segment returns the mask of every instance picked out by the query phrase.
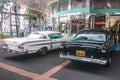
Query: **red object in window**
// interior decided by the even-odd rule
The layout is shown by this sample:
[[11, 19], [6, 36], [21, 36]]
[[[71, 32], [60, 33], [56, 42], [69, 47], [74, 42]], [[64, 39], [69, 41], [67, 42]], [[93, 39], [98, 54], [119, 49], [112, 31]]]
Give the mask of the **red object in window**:
[[80, 24], [83, 26], [86, 24], [84, 23]]
[[120, 22], [117, 23], [120, 24]]
[[105, 22], [95, 22], [96, 25], [105, 25]]

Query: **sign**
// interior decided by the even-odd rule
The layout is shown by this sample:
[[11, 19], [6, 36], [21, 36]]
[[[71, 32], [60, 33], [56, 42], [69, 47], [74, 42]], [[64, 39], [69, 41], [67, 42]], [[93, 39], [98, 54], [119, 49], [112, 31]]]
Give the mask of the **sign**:
[[103, 22], [95, 22], [96, 25], [105, 25], [107, 23]]

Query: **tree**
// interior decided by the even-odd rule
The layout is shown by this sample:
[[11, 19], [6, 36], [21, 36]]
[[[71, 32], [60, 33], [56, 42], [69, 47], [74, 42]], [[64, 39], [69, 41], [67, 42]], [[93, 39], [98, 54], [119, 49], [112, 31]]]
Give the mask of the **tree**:
[[14, 6], [15, 17], [16, 29], [17, 38], [19, 35], [19, 27], [17, 23], [18, 23], [17, 16], [18, 18], [17, 9], [18, 8], [22, 7], [20, 6], [21, 5], [17, 3], [17, 0], [10, 0], [13, 2]]
[[[36, 26], [37, 21], [38, 19], [40, 23], [40, 19], [43, 19], [45, 15], [46, 14], [33, 10], [28, 9], [30, 10], [26, 11], [28, 12], [26, 13], [30, 15], [26, 18], [29, 20], [29, 29], [30, 31], [28, 32], [31, 32], [31, 25], [34, 27]], [[31, 24], [31, 23], [32, 23], [33, 24]]]

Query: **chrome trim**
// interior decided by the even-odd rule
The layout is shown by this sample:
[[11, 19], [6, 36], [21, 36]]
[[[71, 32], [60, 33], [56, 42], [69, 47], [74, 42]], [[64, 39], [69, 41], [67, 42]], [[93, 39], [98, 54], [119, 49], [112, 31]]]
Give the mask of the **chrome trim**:
[[16, 49], [18, 50], [10, 48], [9, 48], [5, 46], [1, 47], [4, 49], [2, 50], [12, 53], [22, 54], [27, 53], [25, 52], [21, 49]]
[[102, 65], [106, 65], [107, 64], [107, 60], [95, 59], [93, 58], [81, 57], [71, 55], [67, 55], [60, 53], [60, 56], [61, 58], [70, 59], [74, 60], [87, 62], [100, 64]]

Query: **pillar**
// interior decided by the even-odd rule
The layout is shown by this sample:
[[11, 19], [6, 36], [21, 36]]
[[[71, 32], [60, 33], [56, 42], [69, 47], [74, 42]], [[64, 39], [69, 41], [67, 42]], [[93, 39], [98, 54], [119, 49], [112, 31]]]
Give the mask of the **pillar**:
[[[70, 20], [69, 23], [70, 21], [69, 25], [69, 29], [68, 34], [70, 37], [72, 29], [71, 20], [71, 15], [68, 15], [68, 20]], [[68, 10], [72, 9], [71, 8], [71, 0], [69, 0], [68, 3]]]
[[[90, 12], [86, 12], [84, 13], [85, 17], [85, 24], [86, 22], [85, 28], [88, 28], [89, 26], [89, 22]], [[86, 0], [85, 4], [86, 2], [86, 8], [90, 8], [90, 0]]]

